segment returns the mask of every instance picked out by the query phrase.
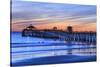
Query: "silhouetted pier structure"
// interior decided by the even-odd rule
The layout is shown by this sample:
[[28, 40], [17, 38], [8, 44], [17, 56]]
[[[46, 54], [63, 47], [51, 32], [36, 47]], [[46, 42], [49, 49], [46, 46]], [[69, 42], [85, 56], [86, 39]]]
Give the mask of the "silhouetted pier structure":
[[22, 36], [25, 37], [35, 37], [44, 38], [53, 39], [57, 39], [67, 41], [72, 41], [81, 42], [94, 43], [96, 44], [96, 32], [74, 32], [72, 31], [72, 27], [70, 26], [67, 27], [67, 31], [57, 30], [57, 28], [55, 27], [52, 29], [39, 30], [34, 27], [34, 26], [31, 25], [27, 27], [22, 31]]

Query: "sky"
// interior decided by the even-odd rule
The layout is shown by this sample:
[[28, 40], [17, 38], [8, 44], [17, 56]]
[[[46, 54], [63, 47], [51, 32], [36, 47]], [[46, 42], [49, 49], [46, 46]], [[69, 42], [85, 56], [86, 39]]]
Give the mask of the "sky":
[[31, 24], [37, 28], [38, 29], [51, 29], [55, 26], [59, 29], [66, 30], [67, 28], [67, 26], [72, 26], [74, 31], [96, 31], [96, 6], [94, 5], [86, 5], [72, 4], [68, 4], [52, 3], [38, 2], [23, 0], [12, 0], [12, 12], [11, 10], [12, 18], [12, 31], [22, 31], [23, 29]]

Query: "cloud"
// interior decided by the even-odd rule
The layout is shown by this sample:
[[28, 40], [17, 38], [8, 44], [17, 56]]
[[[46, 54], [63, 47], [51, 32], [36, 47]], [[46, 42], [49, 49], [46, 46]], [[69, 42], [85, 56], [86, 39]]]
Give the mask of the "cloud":
[[72, 26], [73, 24], [77, 24], [78, 21], [80, 24], [95, 23], [96, 23], [96, 6], [92, 5], [81, 5], [69, 4], [65, 4], [49, 3], [34, 2], [28, 1], [16, 0], [12, 0], [12, 23], [13, 23], [16, 28], [18, 28], [18, 26], [15, 26], [16, 25], [24, 26], [28, 24], [39, 25], [37, 26], [41, 25], [45, 25], [46, 23], [47, 27], [50, 23], [51, 25], [55, 23], [57, 24], [55, 25], [62, 24], [64, 22], [65, 24], [69, 22], [73, 22]]

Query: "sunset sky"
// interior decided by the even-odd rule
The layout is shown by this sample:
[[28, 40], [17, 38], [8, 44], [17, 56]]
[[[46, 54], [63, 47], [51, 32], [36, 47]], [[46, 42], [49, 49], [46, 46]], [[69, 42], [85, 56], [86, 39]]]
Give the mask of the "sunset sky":
[[31, 24], [35, 26], [38, 29], [51, 29], [55, 26], [59, 29], [66, 30], [67, 26], [73, 26], [73, 30], [76, 31], [96, 31], [96, 6], [94, 5], [82, 5], [70, 4], [66, 4], [50, 3], [34, 2], [30, 1], [20, 0], [12, 0], [12, 23], [11, 21], [12, 25], [12, 31], [21, 31], [26, 27]]

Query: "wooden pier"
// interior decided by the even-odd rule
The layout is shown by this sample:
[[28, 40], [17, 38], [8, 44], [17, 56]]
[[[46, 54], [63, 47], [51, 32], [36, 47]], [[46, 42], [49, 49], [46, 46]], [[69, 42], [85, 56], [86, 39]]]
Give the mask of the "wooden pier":
[[72, 27], [68, 27], [68, 31], [64, 31], [55, 29], [51, 29], [50, 31], [50, 29], [46, 30], [38, 30], [34, 27], [32, 26], [30, 26], [26, 28], [22, 31], [22, 36], [25, 37], [35, 37], [44, 38], [53, 39], [57, 39], [67, 41], [71, 41], [82, 42], [95, 43], [96, 45], [96, 32], [73, 32], [71, 28]]

